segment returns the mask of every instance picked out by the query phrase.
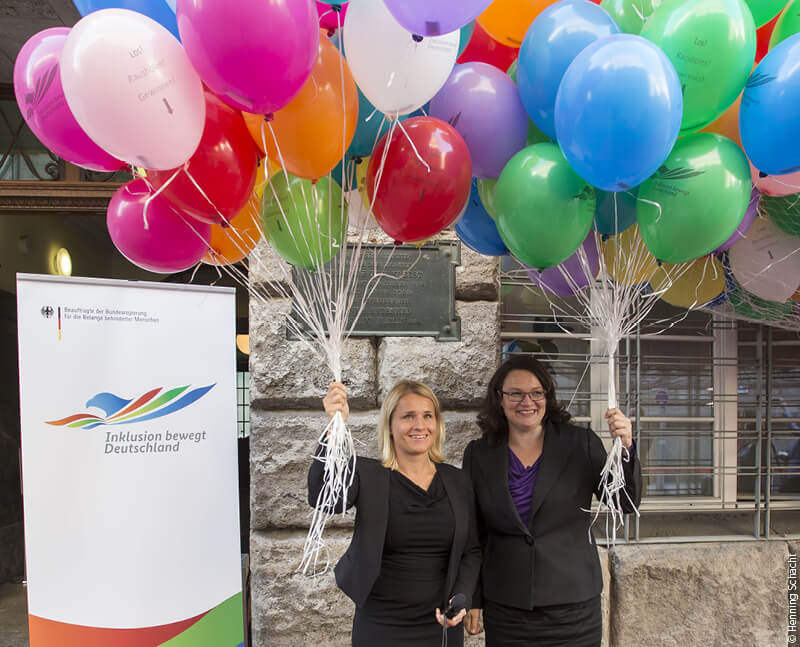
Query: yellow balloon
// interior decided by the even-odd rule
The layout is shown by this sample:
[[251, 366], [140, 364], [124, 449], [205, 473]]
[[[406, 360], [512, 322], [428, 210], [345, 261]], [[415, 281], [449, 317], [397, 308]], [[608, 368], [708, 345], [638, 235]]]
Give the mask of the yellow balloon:
[[656, 272], [651, 281], [652, 288], [656, 291], [665, 290], [660, 298], [673, 306], [683, 308], [699, 307], [712, 301], [726, 289], [725, 273], [722, 264], [712, 256], [706, 256], [680, 265], [663, 264]]
[[260, 204], [264, 189], [267, 184], [268, 179], [272, 177], [281, 168], [278, 163], [268, 159], [261, 159], [258, 164], [256, 178], [254, 185], [253, 193], [256, 198], [256, 202]]
[[650, 282], [659, 267], [658, 261], [649, 251], [645, 245], [639, 233], [638, 225], [634, 225], [614, 236], [609, 237], [601, 243], [603, 257], [608, 273], [617, 283], [627, 286], [632, 286]]

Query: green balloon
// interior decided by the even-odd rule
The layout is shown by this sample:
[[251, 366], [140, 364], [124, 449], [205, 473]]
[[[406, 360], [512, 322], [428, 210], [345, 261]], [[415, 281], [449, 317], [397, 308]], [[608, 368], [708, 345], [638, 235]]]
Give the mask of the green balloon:
[[639, 34], [641, 31], [647, 19], [653, 12], [657, 8], [662, 4], [664, 0], [602, 0], [600, 6], [605, 9], [616, 22], [623, 33]]
[[483, 206], [492, 219], [495, 219], [495, 189], [497, 181], [496, 179], [477, 179], [477, 186], [480, 200]]
[[756, 34], [752, 16], [742, 0], [667, 0], [651, 14], [640, 35], [658, 45], [673, 64], [680, 80], [683, 93], [683, 114], [680, 135], [696, 132], [711, 123], [731, 105], [742, 91], [753, 67], [756, 50]]
[[662, 167], [638, 188], [637, 219], [642, 237], [647, 247], [658, 260], [674, 264], [691, 260], [712, 252], [731, 236], [742, 220], [748, 208], [751, 191], [749, 163], [741, 149], [728, 138], [713, 133], [700, 133], [679, 139]]
[[596, 205], [595, 190], [574, 172], [555, 143], [540, 143], [525, 148], [512, 157], [503, 170], [495, 188], [495, 212], [497, 228], [502, 239], [514, 256], [527, 265], [539, 269], [555, 266], [568, 258], [583, 242], [591, 227]]
[[800, 0], [791, 0], [781, 14], [776, 23], [770, 38], [768, 49], [771, 50], [779, 43], [793, 35], [800, 32]]
[[261, 216], [263, 229], [269, 237], [269, 242], [284, 260], [293, 265], [309, 269], [319, 269], [336, 254], [341, 247], [347, 227], [346, 210], [342, 208], [342, 193], [339, 184], [328, 176], [315, 182], [280, 171], [269, 180], [263, 194]]
[[760, 27], [767, 23], [780, 13], [786, 4], [786, 0], [745, 0], [752, 14], [756, 28]]
[[760, 202], [760, 207], [781, 230], [790, 235], [800, 237], [800, 195], [795, 194], [781, 197], [774, 197], [762, 195]]
[[[528, 130], [527, 132], [526, 147], [537, 143], [543, 143], [552, 141], [546, 134], [542, 132], [534, 122], [529, 117], [528, 124]], [[507, 74], [517, 85], [517, 77], [518, 59], [515, 59], [507, 70]]]

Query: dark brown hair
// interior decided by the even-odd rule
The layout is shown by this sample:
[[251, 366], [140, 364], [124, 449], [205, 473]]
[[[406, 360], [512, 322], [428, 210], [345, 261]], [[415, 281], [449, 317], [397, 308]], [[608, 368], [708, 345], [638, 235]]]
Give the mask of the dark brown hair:
[[496, 445], [507, 440], [508, 436], [508, 423], [501, 405], [502, 395], [501, 390], [506, 377], [511, 371], [520, 370], [528, 371], [537, 377], [545, 393], [546, 405], [546, 411], [542, 422], [564, 423], [570, 420], [571, 416], [556, 398], [555, 384], [546, 365], [527, 355], [515, 355], [506, 360], [496, 371], [490, 381], [487, 389], [487, 393], [477, 419], [478, 425], [482, 432], [483, 436], [487, 438], [490, 445]]

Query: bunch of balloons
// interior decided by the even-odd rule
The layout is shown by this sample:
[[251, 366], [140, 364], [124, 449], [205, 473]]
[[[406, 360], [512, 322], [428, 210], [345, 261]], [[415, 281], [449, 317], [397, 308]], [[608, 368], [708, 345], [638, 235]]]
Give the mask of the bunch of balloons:
[[[57, 156], [93, 170], [144, 169], [140, 178], [120, 189], [108, 208], [109, 231], [117, 247], [134, 262], [153, 271], [173, 272], [198, 262], [231, 263], [246, 257], [263, 234], [285, 260], [301, 267], [318, 267], [337, 253], [348, 231], [348, 216], [376, 223], [397, 242], [424, 241], [450, 225], [467, 246], [484, 255], [514, 254], [539, 278], [594, 240], [598, 251], [624, 248], [621, 236], [643, 241], [654, 264], [686, 264], [715, 253], [740, 288], [768, 300], [785, 300], [796, 275], [787, 264], [762, 259], [764, 248], [784, 257], [800, 233], [786, 223], [794, 209], [774, 201], [800, 192], [800, 0], [440, 0], [353, 0], [336, 4], [315, 1], [178, 0], [174, 12], [164, 0], [82, 0], [76, 4], [84, 17], [72, 28], [47, 29], [33, 36], [18, 54], [13, 81], [20, 110], [33, 131]], [[568, 284], [578, 290], [591, 281], [575, 279]]]

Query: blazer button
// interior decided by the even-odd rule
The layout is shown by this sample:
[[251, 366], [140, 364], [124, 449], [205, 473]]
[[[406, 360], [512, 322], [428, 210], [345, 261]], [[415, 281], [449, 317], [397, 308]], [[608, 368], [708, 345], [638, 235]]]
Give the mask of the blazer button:
[[534, 543], [533, 537], [529, 535], [526, 535], [525, 538], [525, 542], [530, 546], [532, 546]]

